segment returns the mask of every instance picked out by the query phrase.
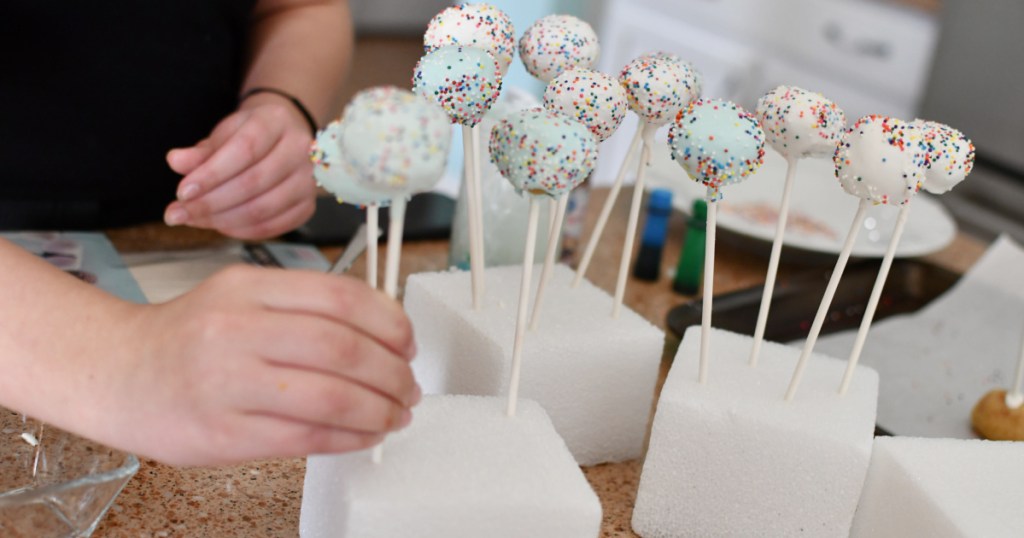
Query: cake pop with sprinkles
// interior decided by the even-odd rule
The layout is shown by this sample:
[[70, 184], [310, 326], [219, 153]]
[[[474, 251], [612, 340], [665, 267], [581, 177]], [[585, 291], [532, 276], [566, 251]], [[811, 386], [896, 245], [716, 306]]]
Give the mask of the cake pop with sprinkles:
[[620, 73], [619, 80], [626, 92], [629, 106], [644, 122], [656, 125], [662, 125], [672, 121], [678, 113], [699, 96], [699, 85], [697, 72], [684, 62], [674, 61], [670, 59], [650, 56], [642, 56], [628, 63]]
[[547, 83], [562, 73], [575, 68], [584, 68], [591, 69], [595, 66], [600, 50], [597, 35], [589, 24], [573, 15], [547, 15], [538, 20], [525, 31], [519, 42], [519, 53], [524, 66], [531, 75]]
[[332, 194], [339, 203], [346, 203], [362, 207], [374, 204], [383, 207], [388, 204], [390, 197], [375, 191], [368, 190], [357, 178], [357, 173], [341, 154], [341, 123], [336, 119], [318, 133], [311, 147], [310, 158], [314, 165], [313, 174], [317, 184]]
[[400, 195], [407, 196], [430, 189], [440, 179], [445, 167], [451, 138], [448, 116], [436, 104], [406, 90], [393, 87], [377, 87], [358, 93], [346, 108], [341, 119], [341, 152], [351, 166], [360, 182], [369, 190], [393, 196]]
[[950, 190], [966, 178], [973, 168], [975, 153], [975, 148], [972, 142], [959, 131], [941, 123], [922, 120], [916, 120], [912, 123], [922, 130], [926, 156], [925, 178], [923, 188], [932, 194], [942, 194]]
[[501, 70], [497, 60], [486, 50], [474, 47], [442, 46], [425, 54], [416, 65], [413, 81], [414, 92], [440, 104], [453, 122], [472, 127], [479, 123], [499, 96], [502, 84]]
[[503, 77], [507, 72], [514, 55], [516, 45], [514, 28], [508, 15], [493, 5], [484, 3], [466, 3], [448, 7], [433, 17], [429, 23], [424, 36], [425, 51], [429, 52], [441, 47], [452, 45], [482, 48], [490, 52], [499, 63], [500, 71]]
[[756, 108], [756, 113], [766, 134], [766, 142], [785, 158], [828, 157], [833, 155], [846, 126], [845, 114], [840, 108], [820, 94], [808, 91], [798, 87], [778, 86], [760, 98]]
[[493, 127], [489, 142], [491, 160], [497, 167], [502, 175], [513, 184], [517, 192], [558, 197], [569, 192], [585, 180], [595, 165], [597, 153], [597, 139], [584, 125], [565, 116], [540, 108], [535, 108], [514, 113]]
[[925, 179], [924, 171], [928, 155], [923, 144], [923, 132], [917, 125], [897, 119], [878, 115], [869, 115], [861, 118], [844, 133], [833, 157], [837, 177], [843, 189], [851, 195], [868, 200], [874, 204], [899, 205], [907, 204], [920, 189]]
[[669, 51], [659, 50], [645, 53], [638, 58], [644, 58], [674, 62], [682, 65], [685, 69], [689, 71], [692, 85], [691, 92], [696, 99], [702, 95], [703, 81], [703, 77], [699, 70], [696, 69], [694, 65], [677, 54]]
[[713, 201], [721, 198], [721, 187], [742, 181], [755, 172], [764, 161], [764, 132], [752, 114], [733, 103], [718, 99], [696, 100], [684, 111], [679, 113], [669, 131], [669, 142], [672, 156], [689, 174], [694, 179], [707, 187], [709, 200]]
[[628, 109], [625, 92], [617, 80], [606, 74], [588, 69], [580, 68], [562, 73], [548, 84], [543, 94], [543, 102], [546, 109], [574, 118], [587, 127], [597, 138], [599, 142], [604, 141], [614, 133], [623, 120]]

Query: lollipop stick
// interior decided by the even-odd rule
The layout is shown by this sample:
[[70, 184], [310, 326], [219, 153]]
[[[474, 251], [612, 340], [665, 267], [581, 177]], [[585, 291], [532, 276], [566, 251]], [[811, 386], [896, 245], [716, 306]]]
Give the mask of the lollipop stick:
[[636, 234], [644, 189], [645, 172], [649, 163], [653, 134], [657, 127], [646, 123], [642, 130], [643, 147], [638, 165], [637, 174], [625, 237], [621, 256], [613, 306], [612, 317], [617, 319], [620, 315], [628, 274], [630, 261]]
[[479, 284], [480, 288], [481, 300], [484, 293], [485, 283], [483, 269], [486, 268], [486, 260], [484, 235], [485, 231], [483, 215], [482, 186], [481, 182], [482, 174], [481, 175], [482, 167], [480, 131], [479, 124], [472, 127], [473, 153], [473, 176], [472, 180], [475, 186], [475, 195], [476, 227], [478, 231], [476, 235], [477, 246], [477, 250], [480, 260], [479, 265], [481, 269], [480, 280]]
[[529, 324], [529, 330], [533, 331], [537, 328], [545, 289], [550, 278], [555, 259], [558, 241], [565, 215], [569, 196], [566, 192], [557, 201], [557, 208], [552, 212], [553, 220], [549, 229], [549, 235], [545, 259]]
[[469, 227], [468, 241], [470, 252], [471, 283], [472, 295], [472, 305], [474, 310], [479, 310], [483, 283], [483, 264], [482, 254], [479, 250], [481, 244], [478, 240], [481, 231], [478, 227], [477, 214], [477, 192], [479, 185], [474, 179], [475, 164], [473, 163], [475, 155], [472, 130], [469, 126], [462, 126], [464, 161], [464, 180], [466, 184], [467, 204], [467, 220]]
[[[384, 286], [384, 292], [390, 298], [395, 299], [397, 295], [398, 272], [400, 259], [405, 217], [406, 200], [404, 196], [397, 196], [391, 200], [390, 217], [387, 246]], [[374, 447], [371, 454], [372, 462], [376, 464], [381, 463], [383, 455], [383, 442]]]
[[1021, 348], [1016, 371], [1014, 384], [1011, 390], [1006, 393], [1005, 402], [1008, 408], [1013, 409], [1018, 409], [1024, 402], [1024, 395], [1021, 391], [1024, 380], [1024, 337], [1022, 335]]
[[572, 284], [573, 287], [578, 287], [584, 277], [595, 251], [623, 183], [626, 171], [629, 165], [642, 142], [643, 124], [641, 123], [638, 127], [627, 152], [622, 162], [614, 183], [605, 201], [594, 228], [589, 238]]
[[800, 356], [789, 386], [785, 395], [785, 400], [792, 400], [801, 381], [802, 375], [816, 342], [848, 260], [857, 236], [865, 218], [869, 200], [862, 199], [859, 204], [843, 247], [840, 253], [813, 322], [808, 336]]
[[782, 244], [788, 219], [789, 201], [796, 170], [798, 159], [791, 157], [787, 157], [787, 171], [774, 239], [771, 252], [757, 321], [754, 334], [754, 340], [749, 361], [751, 367], [757, 367], [759, 356], [764, 334], [778, 268]]
[[538, 219], [539, 203], [535, 198], [531, 198], [522, 273], [512, 358], [512, 365], [507, 406], [507, 416], [515, 416], [522, 357], [522, 350], [527, 320], [529, 294], [530, 290]]
[[702, 324], [699, 363], [699, 374], [698, 381], [702, 384], [707, 383], [708, 371], [713, 294], [715, 246], [717, 222], [717, 195], [709, 187], [707, 197], [706, 234], [702, 304]]
[[847, 392], [860, 356], [876, 310], [878, 305], [883, 288], [893, 261], [894, 255], [904, 229], [911, 204], [906, 203], [901, 208], [886, 252], [884, 256], [857, 334], [854, 346], [848, 359], [847, 367], [839, 389], [839, 394], [843, 395]]
[[375, 203], [367, 206], [366, 211], [367, 256], [366, 277], [367, 284], [373, 289], [377, 288], [378, 253], [379, 221], [379, 205]]

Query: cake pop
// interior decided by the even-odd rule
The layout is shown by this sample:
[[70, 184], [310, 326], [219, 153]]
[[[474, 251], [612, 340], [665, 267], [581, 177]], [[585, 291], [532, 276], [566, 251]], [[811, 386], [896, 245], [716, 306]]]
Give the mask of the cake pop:
[[367, 189], [357, 181], [357, 174], [350, 163], [341, 155], [341, 143], [340, 139], [341, 125], [339, 119], [329, 123], [325, 128], [318, 132], [310, 150], [310, 158], [314, 165], [313, 172], [316, 183], [333, 195], [339, 203], [346, 203], [362, 207], [373, 205], [385, 206], [390, 202], [390, 197]]
[[484, 228], [479, 166], [480, 154], [477, 125], [499, 96], [502, 83], [502, 72], [498, 61], [486, 50], [471, 47], [443, 46], [430, 51], [421, 58], [416, 67], [413, 82], [415, 91], [441, 104], [454, 122], [462, 125], [464, 164], [464, 174], [468, 202], [470, 259], [473, 308], [479, 310], [484, 292], [483, 274], [485, 265], [483, 242]]
[[751, 366], [757, 365], [773, 292], [788, 217], [789, 201], [799, 159], [807, 157], [829, 157], [833, 155], [841, 135], [845, 129], [845, 114], [836, 105], [821, 95], [795, 87], [779, 86], [759, 98], [756, 114], [766, 134], [766, 142], [787, 160], [787, 169], [774, 237], [749, 361]]
[[705, 383], [708, 375], [708, 358], [709, 354], [714, 273], [714, 260], [718, 201], [722, 198], [721, 187], [745, 180], [763, 164], [765, 134], [753, 116], [734, 103], [718, 99], [696, 100], [676, 117], [669, 131], [669, 144], [673, 158], [686, 170], [691, 179], [704, 185], [707, 190], [707, 216], [701, 341], [699, 361], [699, 383]]
[[916, 120], [912, 123], [922, 130], [926, 154], [925, 180], [922, 187], [931, 194], [942, 194], [950, 190], [966, 178], [973, 168], [975, 153], [974, 144], [959, 131], [943, 124], [924, 120]]
[[488, 51], [498, 62], [501, 75], [506, 75], [516, 48], [514, 28], [508, 15], [493, 5], [484, 3], [465, 3], [448, 7], [433, 17], [429, 23], [424, 36], [424, 48], [427, 53], [441, 47], [452, 45], [481, 48]]
[[591, 69], [595, 66], [599, 52], [599, 42], [596, 34], [590, 25], [574, 16], [552, 14], [539, 19], [525, 31], [519, 42], [519, 53], [524, 66], [531, 75], [547, 83], [563, 72], [579, 67]]
[[584, 68], [578, 68], [562, 73], [551, 81], [545, 89], [543, 96], [544, 107], [551, 111], [569, 116], [581, 122], [602, 142], [612, 135], [624, 119], [628, 107], [625, 92], [617, 80], [603, 73]]
[[530, 207], [512, 359], [507, 414], [512, 417], [515, 413], [522, 356], [522, 347], [525, 335], [528, 298], [531, 283], [538, 214], [538, 199], [543, 196], [552, 197], [565, 196], [589, 175], [596, 161], [597, 141], [594, 135], [583, 125], [565, 116], [542, 109], [532, 109], [513, 114], [493, 127], [491, 133], [489, 147], [492, 161], [518, 192], [530, 194]]

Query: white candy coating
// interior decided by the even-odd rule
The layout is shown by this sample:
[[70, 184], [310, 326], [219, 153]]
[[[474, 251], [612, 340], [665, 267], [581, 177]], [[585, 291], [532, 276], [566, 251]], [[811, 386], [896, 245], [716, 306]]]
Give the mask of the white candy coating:
[[391, 87], [377, 87], [359, 93], [346, 108], [341, 119], [341, 151], [367, 189], [393, 195], [408, 195], [429, 190], [438, 182], [445, 168], [451, 137], [450, 121], [444, 110], [436, 104], [407, 90]]
[[545, 83], [549, 82], [563, 72], [576, 68], [592, 69], [596, 63], [600, 49], [597, 35], [589, 24], [571, 15], [548, 15], [538, 20], [526, 30], [519, 42], [520, 57], [528, 72]]
[[836, 168], [836, 176], [844, 190], [850, 194], [870, 201], [875, 204], [902, 205], [908, 203], [921, 187], [924, 181], [925, 162], [927, 153], [922, 143], [923, 134], [919, 128], [908, 122], [883, 116], [872, 115], [863, 117], [845, 132], [833, 158]]
[[645, 122], [656, 125], [661, 125], [671, 121], [699, 96], [698, 75], [687, 64], [670, 59], [651, 56], [642, 56], [635, 59], [625, 66], [619, 76], [619, 80], [626, 92], [629, 106]]
[[964, 180], [973, 168], [975, 153], [974, 144], [959, 131], [941, 123], [922, 120], [916, 120], [912, 123], [922, 129], [924, 142], [927, 152], [927, 160], [923, 188], [930, 193], [939, 194], [947, 192]]
[[845, 115], [840, 108], [820, 94], [805, 90], [798, 87], [779, 86], [760, 97], [756, 109], [756, 114], [766, 134], [766, 141], [781, 155], [788, 158], [829, 157], [834, 154], [840, 138], [846, 127]]
[[600, 143], [612, 135], [622, 122], [628, 109], [625, 91], [616, 79], [606, 74], [588, 69], [578, 68], [563, 73], [554, 79], [547, 85], [543, 97], [544, 108], [568, 116], [582, 122], [597, 138]]
[[514, 28], [508, 15], [493, 5], [484, 3], [472, 4], [466, 3], [448, 7], [439, 13], [430, 21], [424, 36], [424, 45], [427, 53], [443, 46], [454, 45], [483, 48], [492, 54], [498, 62], [502, 76], [506, 75], [513, 57], [516, 46]]

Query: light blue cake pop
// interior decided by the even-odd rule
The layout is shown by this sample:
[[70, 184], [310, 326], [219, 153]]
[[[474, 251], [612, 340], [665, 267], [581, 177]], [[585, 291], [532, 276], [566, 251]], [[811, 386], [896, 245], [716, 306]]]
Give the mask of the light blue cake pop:
[[518, 192], [557, 197], [568, 193], [585, 180], [593, 169], [596, 161], [598, 141], [592, 132], [581, 123], [563, 115], [540, 108], [535, 108], [514, 113], [493, 127], [489, 142], [490, 158], [505, 178], [511, 182]]
[[708, 187], [710, 201], [721, 199], [720, 187], [744, 180], [763, 164], [765, 134], [753, 115], [733, 103], [718, 99], [701, 100], [694, 102], [677, 116], [669, 130], [669, 140], [672, 156], [689, 174], [692, 178]]
[[383, 208], [390, 203], [390, 196], [366, 189], [357, 179], [357, 173], [341, 154], [340, 121], [336, 120], [327, 125], [324, 129], [318, 132], [310, 151], [310, 157], [314, 165], [313, 173], [317, 184], [335, 196], [339, 203], [347, 203], [359, 206], [366, 206], [376, 203]]
[[426, 53], [416, 65], [413, 80], [414, 91], [441, 106], [453, 122], [472, 127], [480, 122], [499, 96], [502, 85], [501, 70], [497, 60], [487, 50], [471, 47], [443, 46]]
[[376, 87], [359, 93], [346, 108], [341, 119], [340, 132], [341, 153], [355, 173], [358, 180], [367, 190], [395, 196], [413, 194], [430, 190], [440, 179], [445, 169], [451, 138], [451, 129], [447, 115], [435, 104], [409, 91], [393, 87]]

